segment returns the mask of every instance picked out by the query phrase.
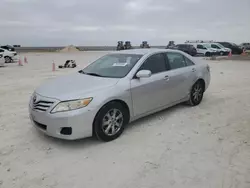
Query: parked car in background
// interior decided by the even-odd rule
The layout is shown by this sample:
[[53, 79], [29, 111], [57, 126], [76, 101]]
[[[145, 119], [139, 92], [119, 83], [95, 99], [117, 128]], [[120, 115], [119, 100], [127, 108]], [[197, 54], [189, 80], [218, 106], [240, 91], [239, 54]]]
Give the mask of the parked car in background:
[[110, 141], [119, 137], [122, 133], [128, 123], [140, 118], [151, 114], [182, 102], [187, 102], [192, 106], [199, 105], [203, 99], [203, 95], [210, 83], [210, 69], [208, 65], [179, 50], [151, 49], [138, 49], [113, 52], [100, 58], [83, 69], [78, 72], [51, 80], [37, 88], [31, 96], [29, 104], [29, 113], [31, 121], [36, 128], [42, 132], [53, 137], [71, 140], [94, 136], [104, 141]]
[[14, 49], [15, 47], [19, 48], [22, 46], [20, 45], [13, 45]]
[[178, 44], [174, 46], [173, 49], [176, 49], [184, 52], [192, 56], [193, 56], [197, 55], [197, 51], [195, 47], [193, 45], [189, 44]]
[[250, 50], [250, 43], [243, 43], [239, 45], [241, 49]]
[[5, 65], [5, 60], [2, 54], [0, 54], [0, 65], [1, 67]]
[[15, 48], [13, 46], [7, 45], [3, 45], [5, 46], [0, 46], [0, 48], [13, 52], [16, 52]]
[[10, 51], [3, 48], [0, 48], [0, 54], [3, 55], [4, 59], [5, 59], [5, 63], [9, 63], [14, 62], [18, 60], [18, 57], [16, 51]]
[[220, 44], [227, 48], [231, 49], [233, 55], [234, 54], [242, 54], [243, 51], [240, 47], [233, 43], [227, 42], [215, 42]]
[[211, 56], [218, 55], [218, 54], [217, 50], [215, 50], [211, 48], [205, 46], [204, 43], [191, 43], [191, 45], [192, 45], [196, 48], [197, 52], [197, 54], [203, 55], [208, 57]]
[[219, 54], [219, 55], [223, 56], [221, 55], [228, 55], [230, 53], [231, 49], [227, 48], [222, 45], [218, 43], [206, 43], [205, 46], [213, 49], [217, 51]]

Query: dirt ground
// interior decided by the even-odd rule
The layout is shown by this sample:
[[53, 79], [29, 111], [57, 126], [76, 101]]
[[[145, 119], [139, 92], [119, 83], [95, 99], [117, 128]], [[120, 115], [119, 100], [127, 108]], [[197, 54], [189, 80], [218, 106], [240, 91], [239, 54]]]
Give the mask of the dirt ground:
[[[72, 54], [53, 53], [39, 54], [32, 53], [23, 55], [27, 56], [29, 62], [22, 67], [15, 64], [10, 64], [4, 68], [0, 68], [0, 184], [0, 188], [99, 188], [167, 188], [250, 188], [250, 61], [209, 61], [212, 79], [210, 87], [205, 94], [203, 102], [198, 107], [192, 107], [180, 105], [132, 123], [120, 138], [112, 142], [103, 143], [92, 138], [75, 141], [66, 141], [55, 139], [42, 135], [33, 128], [28, 117], [28, 100], [34, 89], [46, 79], [76, 71], [106, 52], [81, 52]], [[66, 59], [75, 59], [79, 67], [75, 69], [68, 69], [52, 72], [52, 59], [58, 64], [64, 63]]]

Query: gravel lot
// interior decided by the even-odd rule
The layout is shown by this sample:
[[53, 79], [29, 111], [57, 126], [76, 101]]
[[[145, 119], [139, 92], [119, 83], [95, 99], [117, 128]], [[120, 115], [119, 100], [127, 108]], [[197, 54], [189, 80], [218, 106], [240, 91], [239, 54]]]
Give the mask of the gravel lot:
[[27, 56], [29, 63], [21, 67], [16, 64], [10, 64], [4, 68], [0, 68], [0, 184], [0, 188], [70, 188], [95, 188], [99, 187], [106, 188], [197, 188], [250, 188], [250, 182], [250, 62], [236, 61], [209, 61], [211, 67], [212, 81], [203, 101], [198, 107], [192, 107], [180, 105], [132, 123], [120, 138], [112, 142], [102, 143], [92, 138], [75, 141], [66, 141], [50, 138], [39, 133], [32, 127], [28, 117], [28, 103], [29, 97], [35, 88], [46, 79], [76, 71], [76, 69], [68, 69], [52, 72], [51, 60], [55, 60], [57, 64], [63, 64], [66, 59], [75, 59], [79, 69], [106, 52], [80, 52], [73, 54], [51, 53], [38, 54], [32, 53], [23, 55]]

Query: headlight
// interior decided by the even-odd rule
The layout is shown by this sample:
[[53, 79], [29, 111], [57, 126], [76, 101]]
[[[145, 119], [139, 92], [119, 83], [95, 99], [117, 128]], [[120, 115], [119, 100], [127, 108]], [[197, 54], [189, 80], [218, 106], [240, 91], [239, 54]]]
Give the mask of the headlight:
[[84, 98], [86, 99], [73, 100], [69, 101], [65, 101], [61, 102], [54, 107], [51, 112], [52, 113], [68, 111], [79, 109], [85, 107], [91, 102], [93, 98]]

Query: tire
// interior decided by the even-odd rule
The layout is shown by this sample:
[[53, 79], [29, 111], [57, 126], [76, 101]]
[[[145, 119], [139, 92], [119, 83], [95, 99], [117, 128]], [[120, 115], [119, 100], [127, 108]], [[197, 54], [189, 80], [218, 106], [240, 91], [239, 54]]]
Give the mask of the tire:
[[5, 59], [5, 63], [11, 63], [12, 59], [8, 56], [5, 56], [4, 59]]
[[198, 80], [192, 87], [190, 94], [189, 102], [188, 100], [189, 105], [194, 106], [196, 106], [200, 104], [203, 98], [204, 91], [205, 87], [204, 89], [204, 83], [200, 80]]
[[206, 57], [210, 57], [211, 55], [211, 53], [210, 52], [206, 52], [205, 55]]
[[223, 54], [225, 53], [221, 51], [219, 54], [221, 56], [225, 55]]
[[110, 102], [103, 106], [97, 114], [95, 118], [93, 127], [95, 135], [96, 135], [98, 139], [107, 142], [114, 140], [120, 136], [123, 133], [125, 126], [129, 121], [129, 113], [127, 109], [121, 103], [117, 102]]

